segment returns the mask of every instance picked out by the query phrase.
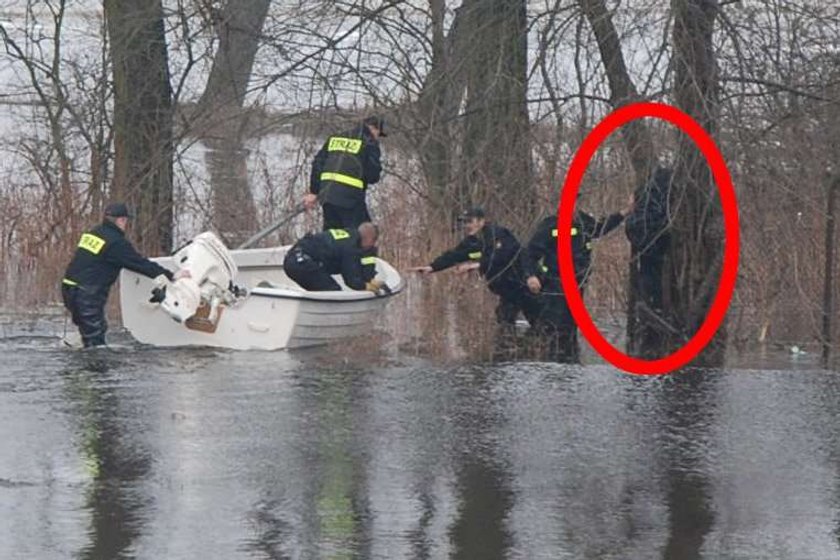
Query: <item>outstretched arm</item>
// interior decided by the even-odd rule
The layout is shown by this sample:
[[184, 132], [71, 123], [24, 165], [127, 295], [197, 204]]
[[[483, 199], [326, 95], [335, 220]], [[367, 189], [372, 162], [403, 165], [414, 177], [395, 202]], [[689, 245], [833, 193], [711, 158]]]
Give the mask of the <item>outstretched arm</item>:
[[409, 268], [408, 270], [412, 272], [418, 272], [426, 274], [443, 270], [450, 268], [460, 263], [473, 261], [478, 263], [482, 256], [481, 249], [477, 241], [471, 238], [467, 238], [460, 243], [455, 248], [445, 252], [433, 260], [430, 265]]
[[106, 253], [105, 258], [107, 261], [117, 266], [128, 269], [151, 278], [164, 275], [171, 281], [174, 277], [172, 272], [158, 264], [144, 257], [138, 253], [127, 239], [122, 239], [113, 243]]

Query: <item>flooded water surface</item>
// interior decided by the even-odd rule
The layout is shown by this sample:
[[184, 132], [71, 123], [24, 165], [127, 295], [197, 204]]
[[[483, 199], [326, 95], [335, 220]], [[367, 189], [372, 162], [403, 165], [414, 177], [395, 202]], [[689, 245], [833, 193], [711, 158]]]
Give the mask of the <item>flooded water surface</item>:
[[535, 363], [442, 367], [405, 357], [372, 366], [328, 358], [321, 352], [236, 353], [198, 349], [167, 351], [125, 345], [109, 351], [75, 352], [58, 349], [52, 341], [22, 338], [0, 341], [0, 559], [227, 559], [250, 558], [329, 559], [651, 559], [840, 559], [840, 418], [840, 378], [815, 369], [706, 371], [654, 379], [639, 379], [602, 366], [578, 367]]

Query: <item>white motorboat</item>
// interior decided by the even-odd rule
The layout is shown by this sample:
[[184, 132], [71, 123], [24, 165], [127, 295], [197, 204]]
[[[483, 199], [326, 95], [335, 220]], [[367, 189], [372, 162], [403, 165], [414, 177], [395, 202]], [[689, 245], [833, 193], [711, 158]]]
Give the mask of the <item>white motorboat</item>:
[[[152, 259], [172, 271], [187, 269], [191, 275], [169, 283], [162, 276], [154, 280], [124, 269], [120, 279], [120, 301], [123, 324], [137, 341], [156, 346], [210, 346], [242, 350], [253, 349], [270, 350], [318, 345], [366, 332], [382, 312], [390, 297], [401, 292], [405, 284], [397, 270], [381, 258], [376, 260], [377, 278], [384, 282], [385, 288], [377, 294], [348, 289], [339, 276], [334, 277], [342, 287], [341, 291], [310, 292], [303, 289], [285, 275], [282, 264], [289, 246], [261, 249], [227, 250], [213, 233], [203, 233], [171, 257]], [[149, 301], [154, 291], [156, 297], [157, 302]]]

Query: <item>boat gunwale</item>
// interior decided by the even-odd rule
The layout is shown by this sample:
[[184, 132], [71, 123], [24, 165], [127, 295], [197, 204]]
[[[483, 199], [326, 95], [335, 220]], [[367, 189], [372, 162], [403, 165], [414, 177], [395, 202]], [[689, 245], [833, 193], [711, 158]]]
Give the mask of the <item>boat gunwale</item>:
[[[400, 285], [397, 289], [382, 295], [378, 295], [371, 292], [358, 290], [359, 294], [354, 294], [349, 290], [313, 292], [308, 292], [290, 293], [295, 291], [287, 288], [278, 288], [256, 287], [248, 292], [248, 297], [264, 297], [272, 299], [284, 299], [299, 300], [332, 303], [352, 303], [381, 300], [389, 298], [397, 295], [403, 291], [404, 286]], [[338, 299], [333, 299], [327, 294], [347, 294], [351, 296]], [[315, 296], [315, 294], [323, 294], [322, 298]]]

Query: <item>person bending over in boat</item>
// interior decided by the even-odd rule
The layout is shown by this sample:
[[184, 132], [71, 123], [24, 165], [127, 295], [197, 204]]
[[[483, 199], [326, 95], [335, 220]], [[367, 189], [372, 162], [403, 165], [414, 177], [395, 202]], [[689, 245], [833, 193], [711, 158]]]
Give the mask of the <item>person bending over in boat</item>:
[[[105, 335], [107, 330], [105, 307], [111, 286], [115, 283], [121, 269], [126, 268], [153, 279], [164, 274], [170, 281], [175, 278], [172, 272], [140, 255], [125, 236], [131, 215], [125, 203], [111, 203], [105, 209], [103, 222], [82, 235], [73, 257], [66, 270], [61, 287], [62, 299], [80, 333], [85, 348], [106, 345]], [[179, 272], [179, 277], [189, 276], [187, 271]]]
[[513, 325], [520, 310], [532, 325], [539, 314], [539, 302], [526, 286], [526, 269], [527, 263], [518, 240], [508, 229], [495, 224], [488, 223], [483, 209], [477, 207], [469, 210], [463, 214], [464, 228], [467, 235], [457, 246], [434, 259], [429, 266], [410, 267], [409, 271], [427, 274], [443, 270], [464, 263], [460, 270], [477, 269], [484, 278], [490, 291], [499, 296], [499, 302], [495, 311], [497, 322], [502, 325]]
[[337, 291], [343, 289], [332, 276], [340, 273], [345, 283], [350, 289], [377, 292], [384, 287], [384, 282], [375, 279], [375, 251], [378, 238], [378, 228], [370, 222], [363, 222], [356, 230], [338, 229], [329, 229], [323, 232], [308, 234], [301, 239], [288, 251], [283, 264], [287, 276], [308, 291]]

